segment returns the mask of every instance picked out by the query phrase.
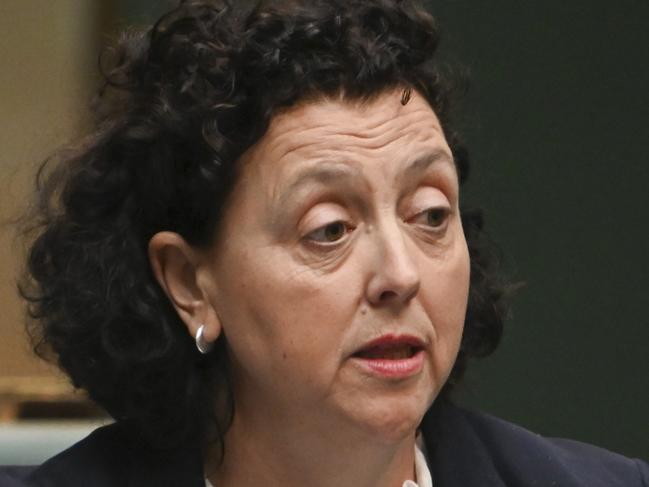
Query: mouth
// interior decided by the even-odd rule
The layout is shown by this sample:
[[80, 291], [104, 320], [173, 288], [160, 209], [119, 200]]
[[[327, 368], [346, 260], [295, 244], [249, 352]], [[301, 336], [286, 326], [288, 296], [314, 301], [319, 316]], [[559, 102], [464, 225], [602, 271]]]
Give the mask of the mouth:
[[403, 343], [397, 343], [392, 345], [385, 344], [387, 345], [374, 346], [362, 349], [352, 355], [354, 357], [364, 359], [369, 359], [398, 360], [407, 359], [412, 357], [422, 348]]
[[352, 355], [352, 359], [367, 372], [373, 375], [385, 378], [402, 379], [418, 374], [423, 367], [425, 355], [424, 344], [420, 339], [410, 336], [401, 336], [387, 335], [366, 344]]
[[396, 360], [406, 359], [411, 357], [424, 348], [424, 342], [419, 338], [409, 335], [397, 335], [387, 334], [369, 342], [364, 345], [352, 355], [356, 358], [373, 359]]

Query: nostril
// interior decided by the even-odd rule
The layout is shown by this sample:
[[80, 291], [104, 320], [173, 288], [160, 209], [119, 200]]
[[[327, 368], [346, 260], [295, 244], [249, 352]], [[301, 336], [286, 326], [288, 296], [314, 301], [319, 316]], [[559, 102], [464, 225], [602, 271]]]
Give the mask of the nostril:
[[398, 297], [397, 293], [395, 291], [389, 290], [385, 290], [380, 294], [379, 299], [381, 301], [387, 301], [392, 300]]

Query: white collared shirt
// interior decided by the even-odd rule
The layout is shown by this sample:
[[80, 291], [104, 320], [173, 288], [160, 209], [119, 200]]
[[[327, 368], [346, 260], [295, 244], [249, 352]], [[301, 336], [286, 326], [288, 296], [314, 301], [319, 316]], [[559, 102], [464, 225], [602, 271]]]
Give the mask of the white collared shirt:
[[[433, 487], [431, 474], [424, 454], [418, 445], [415, 443], [415, 469], [416, 481], [410, 480], [406, 480], [402, 485], [402, 487]], [[206, 481], [206, 487], [214, 487], [207, 478]]]

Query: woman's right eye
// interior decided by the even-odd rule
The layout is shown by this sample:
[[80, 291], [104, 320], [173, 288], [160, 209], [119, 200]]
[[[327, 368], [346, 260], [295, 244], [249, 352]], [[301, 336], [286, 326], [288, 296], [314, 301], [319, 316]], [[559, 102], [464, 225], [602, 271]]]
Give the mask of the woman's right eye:
[[343, 221], [335, 221], [308, 233], [305, 238], [311, 241], [322, 244], [332, 244], [337, 242], [344, 238], [352, 229]]

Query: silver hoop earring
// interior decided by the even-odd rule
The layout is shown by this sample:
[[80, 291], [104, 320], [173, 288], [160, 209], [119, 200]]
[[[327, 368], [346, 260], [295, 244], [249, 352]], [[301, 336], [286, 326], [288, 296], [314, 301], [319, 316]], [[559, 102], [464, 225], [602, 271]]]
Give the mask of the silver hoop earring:
[[195, 338], [195, 342], [197, 348], [201, 354], [206, 354], [212, 349], [213, 345], [212, 343], [206, 341], [204, 337], [203, 338], [204, 325], [200, 325], [197, 331]]

